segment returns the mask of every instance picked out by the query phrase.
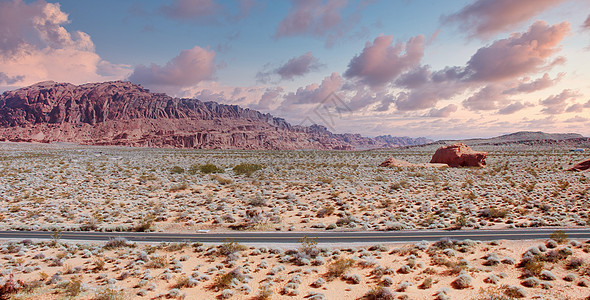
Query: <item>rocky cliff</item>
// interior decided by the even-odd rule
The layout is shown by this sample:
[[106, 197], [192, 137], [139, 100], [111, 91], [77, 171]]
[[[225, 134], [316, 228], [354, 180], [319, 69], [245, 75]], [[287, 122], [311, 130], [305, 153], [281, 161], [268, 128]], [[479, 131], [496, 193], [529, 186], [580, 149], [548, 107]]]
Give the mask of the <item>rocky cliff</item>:
[[293, 126], [281, 118], [233, 105], [227, 105], [190, 99], [175, 98], [159, 93], [152, 93], [140, 86], [127, 82], [90, 83], [78, 86], [66, 83], [43, 82], [27, 87], [3, 93], [0, 97], [0, 140], [10, 141], [67, 142], [95, 145], [122, 145], [126, 146], [219, 149], [331, 149], [346, 150], [395, 147], [403, 145], [429, 142], [425, 139], [397, 138], [369, 138], [354, 134], [334, 134], [321, 126]]

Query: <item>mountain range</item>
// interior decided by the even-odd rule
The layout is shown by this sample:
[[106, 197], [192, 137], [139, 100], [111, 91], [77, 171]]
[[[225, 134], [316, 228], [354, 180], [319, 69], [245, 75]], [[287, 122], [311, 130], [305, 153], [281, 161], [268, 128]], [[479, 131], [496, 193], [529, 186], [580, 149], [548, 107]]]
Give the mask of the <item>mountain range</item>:
[[153, 93], [139, 85], [121, 81], [77, 85], [47, 81], [4, 93], [0, 97], [0, 141], [50, 142], [71, 142], [90, 145], [119, 145], [124, 146], [214, 149], [291, 150], [295, 149], [348, 150], [386, 148], [424, 144], [433, 141], [425, 138], [395, 137], [391, 136], [365, 137], [358, 134], [334, 134], [321, 125], [301, 126], [291, 125], [283, 119], [235, 105], [226, 105], [213, 102], [204, 102], [196, 99], [176, 98], [160, 93]]

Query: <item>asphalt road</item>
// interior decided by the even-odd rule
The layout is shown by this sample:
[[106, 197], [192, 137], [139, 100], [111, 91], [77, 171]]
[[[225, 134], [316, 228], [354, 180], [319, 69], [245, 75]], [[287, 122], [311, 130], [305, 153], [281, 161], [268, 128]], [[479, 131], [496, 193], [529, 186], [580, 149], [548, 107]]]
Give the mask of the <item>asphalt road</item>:
[[[565, 231], [570, 239], [576, 239], [580, 241], [590, 240], [590, 229], [545, 228], [547, 229], [519, 229], [497, 230], [470, 230], [450, 231], [428, 230], [396, 231], [383, 232], [379, 231], [331, 232], [231, 232], [191, 233], [170, 233], [154, 232], [150, 233], [122, 232], [61, 232], [60, 240], [77, 241], [106, 241], [115, 237], [124, 237], [130, 241], [141, 242], [188, 242], [221, 243], [229, 240], [244, 243], [265, 243], [269, 244], [286, 243], [299, 243], [302, 237], [317, 238], [317, 243], [377, 243], [400, 242], [435, 241], [445, 238], [460, 240], [467, 239], [484, 241], [505, 239], [506, 240], [518, 240], [547, 239], [554, 231], [559, 229]], [[23, 239], [53, 239], [53, 232], [33, 231], [0, 231], [0, 239], [18, 240]]]

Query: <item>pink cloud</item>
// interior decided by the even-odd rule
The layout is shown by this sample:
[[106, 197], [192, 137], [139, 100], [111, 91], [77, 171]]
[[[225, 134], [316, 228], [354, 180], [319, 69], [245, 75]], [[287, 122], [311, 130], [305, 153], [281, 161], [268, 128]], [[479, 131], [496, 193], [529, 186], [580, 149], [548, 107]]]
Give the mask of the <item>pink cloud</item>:
[[290, 108], [294, 105], [305, 104], [315, 104], [320, 103], [326, 99], [331, 93], [336, 92], [341, 89], [344, 82], [338, 73], [333, 72], [330, 76], [325, 77], [320, 84], [316, 84], [316, 83], [305, 86], [307, 87], [298, 88], [296, 92], [292, 92], [287, 94], [281, 106], [284, 108]]
[[312, 71], [318, 70], [322, 66], [317, 58], [316, 59], [310, 51], [301, 56], [292, 58], [286, 63], [277, 69], [276, 73], [281, 76], [282, 79], [292, 79], [298, 76], [302, 76]]
[[362, 82], [372, 87], [380, 87], [392, 81], [403, 72], [408, 70], [417, 65], [423, 57], [424, 51], [424, 36], [420, 35], [409, 39], [407, 43], [397, 43], [393, 45], [393, 36], [381, 35], [375, 39], [373, 43], [367, 43], [360, 54], [352, 58], [344, 75], [346, 78], [358, 78]]
[[291, 80], [297, 77], [305, 75], [313, 71], [317, 71], [323, 66], [318, 59], [313, 56], [312, 52], [308, 52], [300, 56], [291, 58], [284, 64], [280, 66], [269, 71], [262, 71], [258, 72], [256, 76], [258, 81], [265, 83], [269, 82], [273, 75], [279, 75], [282, 80]]
[[512, 114], [521, 110], [528, 107], [534, 106], [530, 103], [524, 103], [516, 101], [498, 110], [498, 114], [505, 115], [507, 115]]
[[260, 98], [258, 102], [248, 106], [253, 109], [262, 110], [268, 110], [272, 108], [279, 102], [284, 91], [283, 87], [275, 87], [271, 88], [267, 88], [263, 95]]
[[452, 113], [457, 111], [458, 106], [454, 104], [450, 104], [440, 109], [433, 108], [428, 112], [427, 117], [440, 118], [448, 118]]
[[517, 86], [507, 90], [503, 92], [506, 94], [510, 94], [529, 93], [544, 89], [550, 87], [554, 85], [558, 82], [564, 77], [565, 73], [559, 73], [555, 79], [551, 79], [548, 73], [545, 73], [541, 78], [528, 82], [528, 79], [522, 82]]
[[539, 101], [539, 103], [545, 107], [541, 112], [548, 114], [560, 114], [564, 112], [567, 105], [570, 100], [574, 100], [581, 95], [577, 92], [569, 89], [565, 89], [559, 94], [550, 96], [545, 99]]
[[590, 14], [585, 21], [582, 27], [587, 30], [589, 30], [590, 28]]
[[180, 54], [169, 61], [166, 65], [162, 66], [155, 64], [151, 64], [150, 66], [138, 65], [129, 77], [130, 81], [146, 85], [146, 86], [183, 87], [194, 85], [202, 81], [211, 79], [216, 70], [214, 61], [216, 54], [214, 51], [205, 49], [196, 46], [188, 50], [182, 50]]
[[64, 26], [70, 22], [68, 14], [61, 10], [59, 3], [48, 3], [43, 0], [28, 4], [21, 0], [0, 1], [0, 57], [0, 68], [4, 76], [0, 79], [9, 86], [17, 87], [47, 80], [71, 82], [76, 84], [95, 81], [119, 80], [125, 77], [129, 72], [129, 66], [111, 63], [102, 59], [95, 51], [91, 37], [86, 33], [79, 31], [68, 31]]
[[570, 31], [570, 23], [564, 22], [551, 26], [542, 21], [537, 21], [531, 26], [527, 32], [520, 34], [512, 34], [509, 38], [498, 40], [493, 43], [489, 46], [481, 48], [472, 56], [467, 65], [470, 80], [483, 81], [495, 81], [507, 79], [525, 75], [525, 74], [537, 72], [547, 65], [547, 58], [559, 51], [558, 45], [562, 40]]
[[186, 20], [193, 20], [197, 18], [208, 17], [217, 14], [221, 10], [221, 6], [212, 0], [174, 0], [168, 5], [163, 5], [160, 9], [166, 16], [177, 19]]
[[565, 112], [583, 112], [584, 108], [584, 105], [580, 103], [575, 103], [566, 108]]
[[306, 34], [319, 36], [323, 36], [329, 31], [334, 29], [341, 24], [342, 18], [341, 11], [347, 4], [348, 0], [329, 0], [325, 3], [321, 0], [301, 0], [297, 1], [292, 1], [293, 6], [284, 19], [280, 23], [275, 34], [276, 38]]
[[548, 9], [566, 1], [565, 0], [478, 0], [466, 6], [458, 12], [451, 15], [442, 17], [443, 23], [458, 23], [460, 28], [468, 33], [470, 37], [488, 38], [495, 34], [509, 30]]
[[504, 90], [504, 86], [497, 84], [489, 84], [464, 101], [463, 102], [463, 106], [470, 110], [474, 111], [485, 110], [493, 110], [497, 109], [501, 106], [506, 104], [510, 102], [511, 100], [507, 98], [503, 92]]

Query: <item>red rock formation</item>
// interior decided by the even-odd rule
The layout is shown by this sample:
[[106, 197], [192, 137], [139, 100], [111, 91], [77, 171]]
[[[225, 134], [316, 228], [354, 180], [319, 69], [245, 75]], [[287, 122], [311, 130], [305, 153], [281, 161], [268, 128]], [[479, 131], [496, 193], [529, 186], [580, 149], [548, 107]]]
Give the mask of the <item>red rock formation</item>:
[[566, 171], [583, 171], [590, 170], [590, 159], [587, 159], [575, 165]]
[[474, 151], [468, 146], [462, 143], [458, 143], [452, 145], [440, 147], [435, 153], [431, 159], [430, 163], [443, 163], [448, 165], [451, 167], [482, 167], [486, 165], [485, 159], [488, 153], [484, 152], [478, 152]]
[[66, 83], [43, 82], [13, 91], [4, 92], [0, 97], [0, 140], [39, 142], [73, 142], [82, 144], [103, 145], [221, 149], [334, 149], [343, 150], [396, 147], [394, 140], [379, 140], [352, 134], [333, 134], [322, 126], [293, 126], [283, 119], [234, 105], [227, 105], [190, 99], [173, 98], [163, 94], [151, 92], [138, 85], [120, 81], [100, 83], [91, 83], [78, 86]]

